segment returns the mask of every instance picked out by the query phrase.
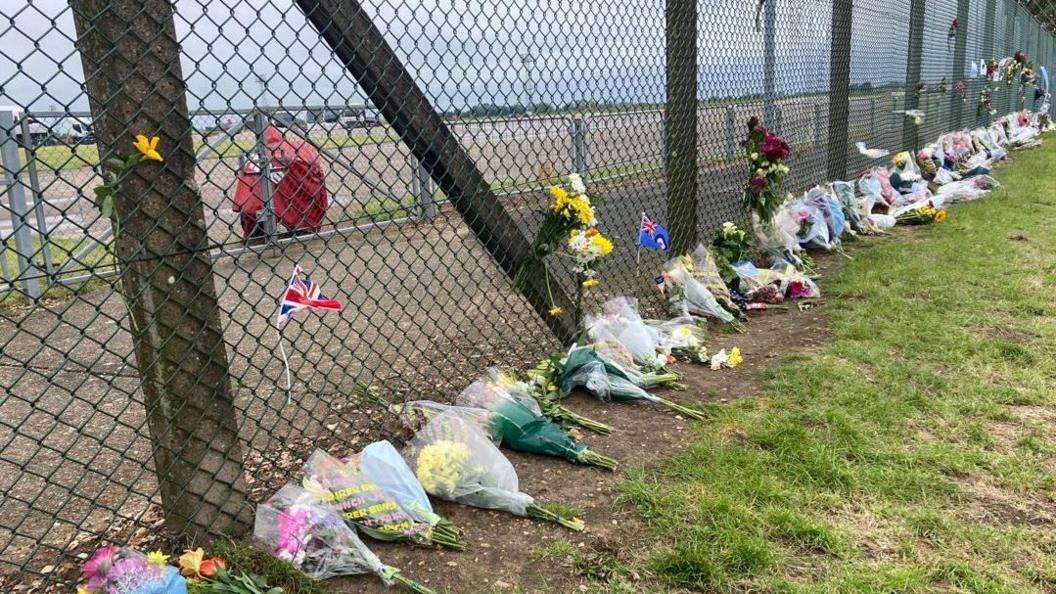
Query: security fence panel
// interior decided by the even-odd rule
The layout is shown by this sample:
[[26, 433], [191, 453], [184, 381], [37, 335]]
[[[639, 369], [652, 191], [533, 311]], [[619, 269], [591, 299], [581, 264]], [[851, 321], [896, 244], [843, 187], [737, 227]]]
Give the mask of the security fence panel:
[[[985, 81], [987, 63], [1022, 51], [1051, 74], [1056, 61], [1050, 4], [1009, 0], [473, 0], [0, 0], [0, 370], [0, 591], [70, 592], [83, 557], [103, 542], [142, 544], [163, 534], [174, 543], [248, 528], [253, 505], [293, 477], [316, 446], [343, 456], [378, 438], [402, 439], [402, 425], [384, 403], [427, 398], [448, 401], [490, 366], [526, 367], [575, 338], [576, 315], [620, 294], [638, 298], [645, 316], [660, 316], [664, 304], [653, 279], [671, 254], [637, 247], [643, 214], [665, 225], [679, 251], [707, 240], [726, 222], [752, 224], [741, 200], [750, 174], [743, 144], [753, 117], [792, 145], [786, 189], [793, 194], [888, 163], [868, 151], [914, 149], [948, 131], [985, 125], [1012, 110], [1041, 108], [1045, 94], [1023, 84]], [[616, 245], [601, 267], [602, 286], [583, 294], [566, 261], [555, 260], [550, 280], [533, 270], [520, 290], [512, 280], [529, 251], [554, 184], [580, 174], [597, 200], [598, 229]], [[335, 300], [341, 309], [279, 316], [292, 280], [294, 293]], [[549, 316], [551, 301], [563, 306], [565, 316]], [[980, 101], [992, 86], [992, 112]]]

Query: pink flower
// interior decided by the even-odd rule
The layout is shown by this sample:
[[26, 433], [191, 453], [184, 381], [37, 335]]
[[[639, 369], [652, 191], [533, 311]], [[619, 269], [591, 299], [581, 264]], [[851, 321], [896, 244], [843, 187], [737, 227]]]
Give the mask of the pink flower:
[[751, 180], [750, 189], [753, 194], [758, 195], [766, 185], [766, 179], [762, 177], [756, 176]]
[[811, 215], [810, 215], [809, 211], [805, 210], [799, 210], [796, 214], [796, 219], [798, 223], [803, 223], [809, 220]]
[[780, 137], [773, 134], [768, 133], [760, 147], [760, 153], [771, 161], [781, 161], [787, 158], [790, 152], [790, 148], [786, 141]]
[[794, 299], [805, 298], [811, 298], [813, 295], [813, 291], [806, 283], [801, 280], [794, 280], [789, 283], [788, 288], [789, 296]]
[[[117, 549], [112, 545], [108, 545], [100, 548], [87, 560], [82, 568], [82, 576], [90, 581], [94, 578], [104, 579], [115, 561]], [[88, 590], [93, 590], [90, 586]]]

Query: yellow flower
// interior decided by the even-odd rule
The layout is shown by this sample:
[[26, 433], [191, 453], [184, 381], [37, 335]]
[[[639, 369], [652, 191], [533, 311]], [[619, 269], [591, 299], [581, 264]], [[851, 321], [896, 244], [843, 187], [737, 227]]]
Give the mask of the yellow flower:
[[551, 383], [547, 385], [546, 390], [548, 394], [553, 393], [558, 391], [558, 388], [556, 384]]
[[613, 244], [609, 240], [599, 233], [595, 232], [595, 235], [588, 235], [594, 247], [597, 248], [601, 256], [605, 256], [612, 252], [613, 248]]
[[582, 288], [587, 289], [593, 288], [599, 285], [599, 281], [593, 277], [582, 282]]
[[743, 360], [741, 353], [738, 347], [733, 347], [729, 353], [728, 358], [728, 365], [732, 368], [738, 366]]
[[438, 496], [452, 496], [459, 482], [461, 469], [464, 463], [470, 459], [470, 452], [465, 444], [446, 440], [441, 440], [424, 447], [419, 453], [417, 464], [417, 477], [425, 490], [429, 493]]
[[186, 549], [178, 560], [181, 574], [186, 577], [198, 576], [204, 556], [204, 550], [200, 547], [195, 550]]
[[556, 306], [551, 308], [548, 313], [550, 317], [555, 317], [553, 318], [559, 317], [562, 313], [562, 309]]
[[168, 564], [169, 556], [158, 550], [148, 552], [147, 559], [149, 564], [158, 567], [163, 567]]
[[133, 145], [142, 155], [141, 160], [152, 160], [162, 162], [163, 159], [157, 148], [160, 138], [156, 136], [149, 139], [143, 135], [137, 135]]
[[91, 594], [84, 587], [80, 586], [78, 586], [76, 590], [76, 594]]
[[937, 223], [941, 223], [947, 218], [947, 214], [945, 210], [940, 210], [934, 214], [934, 221]]

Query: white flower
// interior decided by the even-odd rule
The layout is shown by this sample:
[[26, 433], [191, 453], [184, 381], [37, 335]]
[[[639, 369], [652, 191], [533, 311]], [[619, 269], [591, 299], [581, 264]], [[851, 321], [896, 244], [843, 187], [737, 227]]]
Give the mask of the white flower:
[[765, 170], [762, 168], [758, 169], [757, 169], [755, 173], [757, 177], [763, 177], [765, 174]]
[[759, 154], [755, 152], [753, 152], [750, 156], [751, 159], [754, 160], [758, 160], [759, 158]]
[[728, 363], [729, 359], [725, 349], [723, 349], [711, 357], [710, 365], [713, 370], [717, 370], [721, 368], [724, 364]]
[[723, 228], [726, 229], [732, 228], [735, 226], [734, 223], [728, 221], [723, 223]]
[[571, 189], [574, 194], [583, 194], [587, 191], [584, 183], [580, 175], [576, 173], [572, 173], [568, 175], [569, 185]]

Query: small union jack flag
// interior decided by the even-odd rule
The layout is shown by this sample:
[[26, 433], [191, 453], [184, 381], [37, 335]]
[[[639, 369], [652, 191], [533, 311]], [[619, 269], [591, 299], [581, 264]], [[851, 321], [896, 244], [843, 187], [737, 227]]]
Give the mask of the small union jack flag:
[[656, 223], [654, 222], [648, 217], [643, 216], [641, 223], [641, 227], [640, 231], [647, 233], [650, 237], [655, 236], [656, 230]]
[[319, 285], [302, 276], [302, 270], [300, 266], [295, 266], [293, 273], [289, 279], [286, 291], [280, 302], [277, 320], [278, 324], [286, 322], [294, 312], [305, 308], [334, 311], [341, 310], [341, 304], [335, 300], [327, 298], [321, 291]]

